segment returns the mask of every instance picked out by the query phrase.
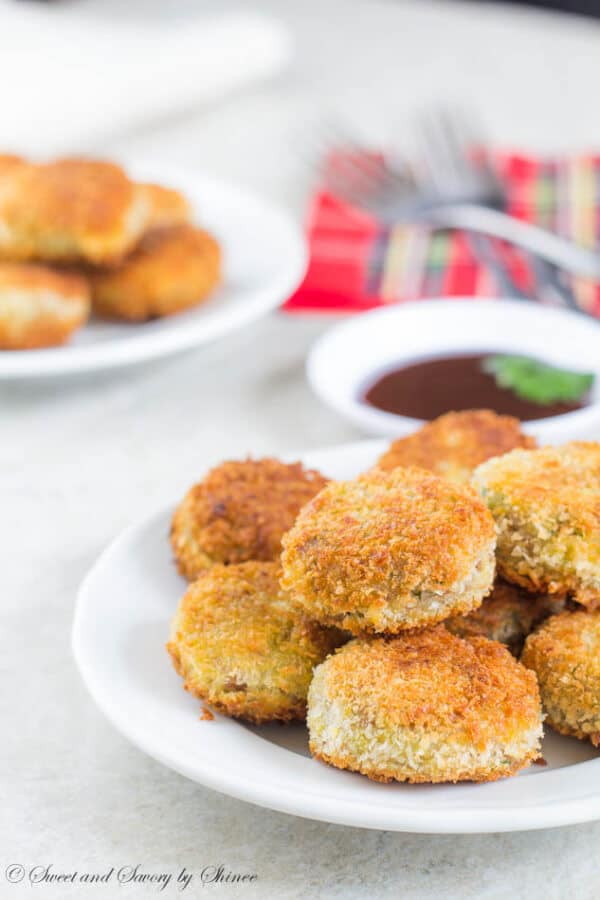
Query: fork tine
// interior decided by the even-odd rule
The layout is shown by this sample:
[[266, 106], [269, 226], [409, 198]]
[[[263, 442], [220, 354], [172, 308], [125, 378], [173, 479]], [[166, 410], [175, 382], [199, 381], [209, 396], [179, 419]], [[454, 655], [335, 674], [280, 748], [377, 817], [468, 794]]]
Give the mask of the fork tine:
[[470, 154], [473, 149], [483, 149], [487, 141], [485, 133], [480, 118], [471, 111], [467, 114], [466, 110], [462, 109], [457, 111], [449, 120], [449, 124], [455, 135], [462, 145], [462, 153], [465, 169], [470, 171], [472, 180], [477, 180], [481, 183], [487, 182], [489, 189], [499, 194], [503, 192], [501, 184], [489, 160], [487, 154], [479, 155], [475, 164], [470, 161]]
[[367, 148], [351, 138], [343, 136], [340, 128], [329, 123], [326, 129], [329, 138], [328, 147], [329, 154], [338, 147], [344, 152], [334, 165], [327, 165], [327, 157], [324, 153], [324, 162], [321, 167], [321, 173], [326, 185], [332, 192], [355, 205], [373, 206], [393, 191], [396, 195], [407, 190], [408, 178], [391, 169], [383, 158], [368, 153]]
[[434, 117], [427, 111], [419, 116], [415, 129], [416, 149], [415, 168], [419, 174], [421, 183], [433, 187], [436, 192], [442, 193], [450, 178], [446, 148], [440, 144], [439, 135], [435, 123]]

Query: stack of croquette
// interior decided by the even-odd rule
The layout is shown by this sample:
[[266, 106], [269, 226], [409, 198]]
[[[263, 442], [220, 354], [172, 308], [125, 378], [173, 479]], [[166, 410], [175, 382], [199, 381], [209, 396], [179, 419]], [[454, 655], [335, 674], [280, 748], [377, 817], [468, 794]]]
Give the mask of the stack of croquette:
[[121, 167], [111, 162], [71, 158], [36, 164], [13, 155], [0, 155], [0, 350], [34, 349], [62, 344], [88, 320], [91, 311], [102, 318], [138, 322], [175, 313], [202, 302], [220, 280], [220, 251], [214, 238], [191, 223], [189, 202], [177, 191], [154, 184], [142, 184], [132, 181]]
[[489, 781], [514, 774], [539, 757], [544, 720], [556, 730], [598, 744], [600, 734], [600, 590], [600, 443], [577, 443], [538, 449], [516, 421], [484, 409], [444, 415], [409, 437], [396, 441], [371, 470], [349, 481], [328, 481], [316, 471], [270, 459], [223, 463], [190, 490], [174, 514], [171, 541], [180, 572], [191, 582], [173, 621], [168, 650], [188, 690], [224, 714], [260, 723], [306, 718], [313, 757], [380, 781], [438, 782]]

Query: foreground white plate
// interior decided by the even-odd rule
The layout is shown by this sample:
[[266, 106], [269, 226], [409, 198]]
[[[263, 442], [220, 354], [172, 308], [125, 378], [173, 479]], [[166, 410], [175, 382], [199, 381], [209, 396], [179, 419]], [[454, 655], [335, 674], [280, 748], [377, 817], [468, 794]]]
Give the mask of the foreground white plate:
[[75, 334], [70, 343], [62, 347], [30, 351], [0, 351], [0, 378], [17, 378], [58, 375], [118, 367], [159, 357], [200, 345], [241, 327], [279, 305], [294, 291], [303, 276], [306, 265], [306, 249], [302, 234], [289, 216], [251, 193], [199, 172], [166, 166], [159, 163], [133, 161], [124, 163], [130, 175], [140, 181], [156, 181], [183, 191], [193, 206], [195, 220], [218, 238], [224, 253], [224, 283], [207, 302], [193, 309], [174, 316], [139, 324], [115, 323], [93, 320]]
[[[359, 775], [333, 769], [309, 758], [305, 728], [301, 725], [253, 727], [216, 715], [214, 721], [200, 721], [200, 703], [185, 693], [164, 648], [171, 617], [186, 586], [173, 567], [167, 538], [171, 510], [165, 510], [128, 530], [109, 547], [86, 578], [79, 595], [73, 634], [73, 650], [83, 677], [94, 699], [113, 724], [141, 750], [193, 780], [241, 799], [284, 812], [349, 825], [390, 830], [441, 833], [491, 832], [543, 828], [600, 818], [600, 757], [590, 744], [548, 733], [542, 750], [549, 766], [533, 766], [515, 778], [484, 785], [381, 785]], [[351, 477], [372, 465], [386, 442], [368, 441], [307, 454], [304, 461], [334, 478]]]

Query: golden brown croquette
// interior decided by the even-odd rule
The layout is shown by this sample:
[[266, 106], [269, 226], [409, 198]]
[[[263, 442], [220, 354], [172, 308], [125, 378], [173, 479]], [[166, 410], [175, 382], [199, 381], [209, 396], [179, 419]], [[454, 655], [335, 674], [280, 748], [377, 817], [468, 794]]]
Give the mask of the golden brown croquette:
[[91, 283], [93, 309], [99, 317], [136, 322], [171, 315], [198, 305], [215, 289], [220, 280], [221, 260], [219, 244], [206, 232], [187, 223], [147, 233], [132, 254], [119, 267], [91, 270], [87, 273]]
[[440, 626], [391, 638], [361, 638], [351, 641], [317, 667], [309, 692], [307, 718], [312, 756], [337, 767], [357, 771], [377, 781], [439, 782], [490, 781], [512, 775], [539, 756], [543, 723], [536, 677], [512, 657], [503, 645], [480, 637], [459, 638]]
[[506, 579], [534, 592], [565, 593], [582, 605], [592, 608], [600, 602], [600, 444], [589, 442], [572, 442], [560, 447], [546, 447], [535, 450], [518, 449], [482, 464], [474, 473], [473, 482], [493, 514], [498, 530], [497, 562], [499, 573]]
[[314, 667], [344, 640], [339, 632], [324, 628], [308, 620], [290, 601], [278, 585], [279, 566], [273, 562], [247, 562], [230, 566], [216, 565], [191, 585], [182, 600], [172, 625], [171, 638], [167, 647], [177, 671], [184, 678], [186, 689], [224, 714], [258, 723], [276, 720], [285, 721], [305, 718], [306, 698]]
[[434, 624], [450, 615], [469, 612], [479, 605], [492, 586], [494, 575], [495, 529], [493, 519], [479, 498], [468, 486], [455, 485], [424, 470], [412, 467], [385, 472], [375, 469], [351, 481], [330, 483], [301, 511], [295, 524], [283, 538], [282, 584], [305, 609], [308, 615], [325, 624], [338, 626], [354, 633], [371, 632], [395, 633], [405, 629]]
[[566, 600], [564, 596], [558, 595], [531, 594], [519, 587], [497, 578], [491, 594], [484, 599], [480, 607], [467, 615], [451, 617], [444, 621], [445, 627], [453, 633], [461, 637], [474, 636], [482, 636], [505, 644], [512, 654], [518, 657], [522, 650], [525, 638], [538, 624], [551, 615], [557, 614], [565, 608]]
[[522, 663], [536, 673], [547, 723], [560, 733], [591, 741], [596, 746], [600, 746], [600, 611], [591, 612], [579, 610], [565, 612], [549, 619], [527, 638], [522, 657]]
[[388, 471], [400, 466], [417, 466], [459, 483], [467, 483], [476, 467], [487, 459], [503, 454], [517, 447], [532, 448], [536, 446], [535, 439], [521, 432], [520, 421], [510, 416], [499, 415], [490, 410], [471, 410], [459, 412], [449, 412], [426, 424], [409, 436], [395, 440], [377, 463], [378, 467]]
[[301, 463], [287, 464], [271, 458], [255, 460], [228, 461], [211, 470], [204, 479], [189, 491], [175, 512], [171, 533], [173, 551], [182, 575], [191, 581], [214, 563], [237, 563], [249, 560], [272, 560], [280, 557], [282, 536], [292, 525], [299, 511], [326, 483], [326, 479], [317, 471], [304, 468]]
[[148, 198], [143, 188], [133, 183], [119, 166], [108, 162], [72, 158], [39, 165], [23, 164], [12, 165], [4, 171], [0, 193], [0, 253], [4, 259], [73, 262], [85, 261], [95, 264], [112, 264], [121, 260], [136, 244], [147, 226], [150, 210]]
[[143, 186], [148, 195], [150, 206], [150, 215], [148, 225], [148, 231], [170, 227], [184, 223], [189, 222], [191, 218], [191, 208], [186, 198], [179, 191], [156, 184], [144, 184]]
[[63, 344], [88, 318], [90, 307], [89, 289], [86, 281], [76, 275], [58, 272], [42, 265], [0, 262], [0, 349], [5, 350], [33, 349]]

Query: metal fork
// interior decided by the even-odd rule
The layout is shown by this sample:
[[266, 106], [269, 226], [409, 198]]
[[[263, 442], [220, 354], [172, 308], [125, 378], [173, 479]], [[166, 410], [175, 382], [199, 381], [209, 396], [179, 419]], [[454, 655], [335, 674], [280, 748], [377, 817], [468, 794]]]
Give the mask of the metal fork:
[[[565, 271], [600, 281], [600, 254], [537, 226], [517, 219], [497, 208], [498, 196], [490, 194], [490, 183], [484, 173], [470, 172], [468, 183], [460, 181], [460, 192], [430, 185], [425, 190], [414, 166], [392, 167], [386, 160], [365, 156], [355, 144], [356, 153], [348, 154], [340, 171], [333, 169], [324, 173], [327, 185], [335, 193], [353, 205], [363, 208], [388, 225], [421, 223], [432, 229], [455, 228], [499, 238], [519, 247]], [[338, 146], [352, 148], [352, 142], [342, 135]], [[482, 203], [483, 188], [487, 199]]]
[[[476, 169], [469, 156], [474, 146], [483, 146], [483, 142], [475, 142], [474, 133], [470, 128], [468, 134], [461, 121], [444, 109], [427, 111], [419, 116], [413, 135], [415, 139], [414, 168], [416, 183], [425, 191], [434, 192], [441, 200], [447, 196], [476, 198], [481, 202], [501, 209], [501, 190], [493, 172], [484, 161]], [[494, 238], [472, 232], [465, 232], [468, 243], [475, 257], [491, 271], [501, 294], [527, 300], [532, 299], [515, 281], [503, 260], [499, 258]]]
[[[417, 177], [421, 176], [423, 186], [431, 185], [441, 199], [449, 196], [468, 197], [480, 204], [499, 210], [505, 210], [506, 198], [503, 186], [484, 155], [475, 162], [472, 149], [484, 147], [481, 129], [476, 127], [473, 116], [466, 117], [463, 112], [443, 108], [431, 110], [420, 116], [415, 133], [417, 144], [416, 160], [420, 166], [416, 170]], [[556, 266], [533, 254], [528, 254], [528, 261], [535, 274], [538, 293], [581, 312], [573, 293], [562, 281]], [[467, 231], [473, 251], [492, 271], [502, 291], [524, 299], [532, 299], [515, 282], [503, 261], [498, 258], [493, 240]]]

